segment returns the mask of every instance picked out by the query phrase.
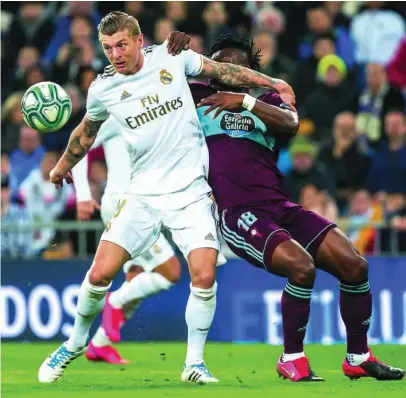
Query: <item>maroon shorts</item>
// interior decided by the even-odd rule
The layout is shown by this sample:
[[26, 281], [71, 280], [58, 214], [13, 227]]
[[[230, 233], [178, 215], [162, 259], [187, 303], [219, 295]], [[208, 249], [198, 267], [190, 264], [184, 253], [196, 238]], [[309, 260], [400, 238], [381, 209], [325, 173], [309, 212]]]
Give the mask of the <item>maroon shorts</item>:
[[223, 237], [232, 251], [241, 258], [256, 266], [267, 269], [264, 260], [265, 250], [269, 259], [272, 255], [277, 246], [285, 240], [294, 239], [314, 258], [320, 245], [324, 239], [328, 231], [337, 225], [312, 212], [307, 211], [300, 206], [291, 202], [276, 200], [270, 200], [226, 209], [219, 214], [220, 228]]

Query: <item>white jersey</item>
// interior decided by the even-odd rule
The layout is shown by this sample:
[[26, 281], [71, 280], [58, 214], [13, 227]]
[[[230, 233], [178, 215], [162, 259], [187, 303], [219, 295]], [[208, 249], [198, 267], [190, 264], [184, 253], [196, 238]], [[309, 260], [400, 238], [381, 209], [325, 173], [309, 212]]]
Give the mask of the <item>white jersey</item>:
[[121, 133], [126, 141], [129, 152], [132, 173], [130, 191], [139, 195], [149, 196], [153, 200], [161, 195], [187, 192], [184, 196], [170, 196], [178, 204], [165, 202], [168, 207], [183, 205], [178, 201], [190, 203], [190, 195], [196, 197], [210, 191], [206, 178], [208, 163], [208, 151], [185, 75], [198, 75], [202, 69], [203, 60], [201, 55], [189, 50], [175, 56], [169, 55], [165, 42], [163, 45], [150, 47], [143, 50], [144, 63], [141, 69], [134, 75], [123, 75], [115, 72], [112, 66], [106, 68], [105, 72], [96, 79], [89, 90], [87, 102], [87, 117], [92, 120], [106, 120], [111, 114], [121, 127]]

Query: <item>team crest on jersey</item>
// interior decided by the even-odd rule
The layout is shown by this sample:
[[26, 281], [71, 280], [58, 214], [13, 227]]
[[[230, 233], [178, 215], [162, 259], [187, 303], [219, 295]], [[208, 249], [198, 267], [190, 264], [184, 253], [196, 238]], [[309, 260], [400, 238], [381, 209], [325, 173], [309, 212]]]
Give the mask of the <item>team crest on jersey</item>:
[[173, 77], [171, 73], [169, 73], [166, 69], [162, 69], [160, 72], [160, 79], [163, 84], [169, 84], [173, 81]]

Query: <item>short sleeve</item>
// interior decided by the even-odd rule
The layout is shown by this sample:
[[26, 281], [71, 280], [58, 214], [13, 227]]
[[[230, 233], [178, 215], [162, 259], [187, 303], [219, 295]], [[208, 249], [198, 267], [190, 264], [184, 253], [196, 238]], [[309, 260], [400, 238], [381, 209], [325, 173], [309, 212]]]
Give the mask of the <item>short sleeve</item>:
[[195, 52], [195, 51], [188, 49], [190, 50], [184, 51], [181, 53], [183, 56], [184, 60], [185, 74], [188, 75], [195, 76], [201, 73], [201, 72], [203, 68], [203, 56], [200, 54]]
[[283, 109], [292, 111], [292, 109], [288, 104], [284, 102], [278, 93], [272, 92], [268, 92], [258, 97], [258, 100], [260, 100], [270, 105], [272, 105], [280, 108]]
[[91, 120], [95, 121], [99, 121], [108, 120], [109, 114], [103, 103], [99, 100], [93, 87], [92, 86], [89, 88], [86, 106], [87, 112], [87, 117]]

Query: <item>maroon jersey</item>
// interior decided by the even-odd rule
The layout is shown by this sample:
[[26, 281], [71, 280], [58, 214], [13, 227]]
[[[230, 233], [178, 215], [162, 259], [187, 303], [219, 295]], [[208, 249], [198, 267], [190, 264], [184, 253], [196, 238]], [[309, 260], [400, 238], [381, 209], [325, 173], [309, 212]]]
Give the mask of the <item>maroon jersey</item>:
[[[212, 189], [220, 211], [226, 208], [268, 200], [288, 200], [287, 194], [282, 187], [283, 176], [277, 167], [278, 152], [275, 131], [266, 128], [263, 122], [252, 113], [244, 109], [236, 111], [223, 111], [217, 118], [213, 119], [214, 111], [203, 117], [203, 113], [208, 107], [200, 107], [197, 111], [206, 139], [209, 151], [209, 184]], [[189, 85], [196, 105], [201, 99], [210, 96], [216, 92], [207, 85], [198, 83]], [[257, 98], [271, 105], [286, 109], [290, 109], [277, 93], [267, 93]]]

